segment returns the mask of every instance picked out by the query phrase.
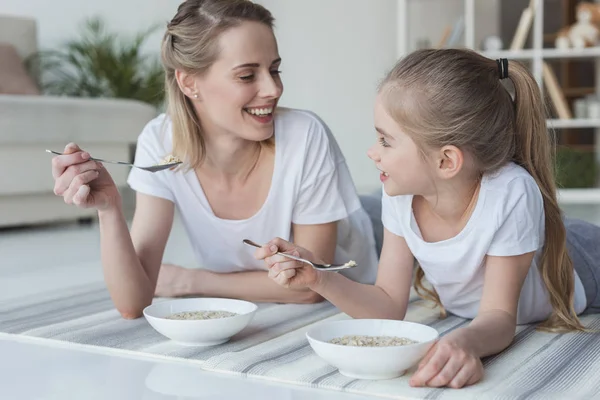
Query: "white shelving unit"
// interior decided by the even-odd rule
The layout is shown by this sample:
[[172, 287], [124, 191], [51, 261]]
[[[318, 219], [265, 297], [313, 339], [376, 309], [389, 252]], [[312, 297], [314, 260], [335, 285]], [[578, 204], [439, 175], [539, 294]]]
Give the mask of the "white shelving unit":
[[[535, 0], [535, 15], [529, 34], [532, 35], [532, 48], [516, 51], [506, 50], [481, 53], [487, 57], [493, 59], [502, 58], [531, 61], [533, 75], [543, 91], [542, 67], [545, 60], [560, 59], [577, 59], [588, 58], [596, 60], [596, 75], [597, 93], [600, 93], [600, 47], [580, 49], [556, 49], [543, 47], [543, 26], [544, 0]], [[559, 201], [564, 204], [600, 204], [600, 188], [587, 188], [585, 189], [560, 189], [559, 194]], [[550, 119], [546, 122], [551, 129], [577, 128], [595, 128], [596, 144], [596, 158], [600, 163], [600, 119]], [[398, 0], [398, 56], [401, 57], [407, 53], [409, 48], [407, 31], [409, 19], [408, 12], [408, 0]], [[485, 0], [464, 0], [464, 46], [471, 49], [475, 49], [475, 1], [487, 1]], [[528, 5], [529, 1], [523, 1], [524, 8]]]

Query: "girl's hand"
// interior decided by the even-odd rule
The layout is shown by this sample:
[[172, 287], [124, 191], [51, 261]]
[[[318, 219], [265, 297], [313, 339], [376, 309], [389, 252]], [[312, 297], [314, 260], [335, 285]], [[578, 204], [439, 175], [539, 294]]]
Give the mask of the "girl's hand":
[[460, 388], [464, 386], [472, 385], [482, 379], [484, 371], [480, 358], [475, 355], [467, 346], [455, 338], [446, 336], [435, 343], [420, 363], [418, 369], [414, 374], [410, 380], [410, 385], [416, 387], [428, 386], [429, 387], [437, 387], [448, 386], [454, 388]]
[[281, 286], [292, 289], [304, 289], [313, 287], [320, 281], [322, 272], [314, 269], [308, 264], [287, 258], [276, 254], [278, 252], [286, 253], [312, 261], [314, 257], [311, 252], [277, 237], [255, 252], [255, 258], [264, 260], [269, 270], [269, 277]]
[[112, 207], [118, 202], [119, 194], [115, 184], [109, 173], [100, 162], [90, 160], [90, 154], [82, 150], [76, 144], [72, 143], [65, 146], [64, 155], [55, 156], [52, 160], [52, 174], [55, 181], [54, 192], [57, 196], [63, 197], [65, 203], [72, 204], [82, 208], [95, 208], [100, 210]]

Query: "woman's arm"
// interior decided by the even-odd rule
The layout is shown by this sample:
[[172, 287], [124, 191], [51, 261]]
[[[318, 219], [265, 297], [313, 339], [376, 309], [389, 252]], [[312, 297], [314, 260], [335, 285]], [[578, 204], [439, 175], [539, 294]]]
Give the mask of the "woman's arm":
[[113, 208], [99, 211], [101, 254], [104, 276], [108, 290], [117, 309], [124, 318], [131, 319], [141, 317], [143, 308], [151, 304], [163, 255], [174, 218], [174, 204], [167, 200], [138, 193], [136, 197], [136, 209], [130, 233], [123, 214], [121, 202]]
[[[231, 273], [216, 273], [200, 270], [190, 270], [186, 279], [192, 282], [188, 293], [210, 297], [218, 297], [239, 298], [244, 300], [262, 302], [303, 303], [314, 303], [324, 300], [320, 295], [309, 289], [290, 289], [282, 287], [271, 280], [266, 271], [254, 271]], [[315, 254], [319, 255], [320, 259], [330, 262], [334, 260], [337, 238], [337, 221], [332, 223], [309, 225], [292, 225], [293, 236], [296, 244], [309, 249]]]

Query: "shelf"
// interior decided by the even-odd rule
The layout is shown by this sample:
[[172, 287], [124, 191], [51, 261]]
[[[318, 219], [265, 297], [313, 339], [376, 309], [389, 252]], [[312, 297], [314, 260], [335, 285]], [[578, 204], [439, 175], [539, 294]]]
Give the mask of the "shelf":
[[581, 189], [559, 189], [557, 195], [559, 204], [600, 204], [600, 188], [583, 188]]
[[515, 51], [508, 50], [492, 51], [487, 51], [481, 52], [481, 54], [491, 59], [504, 58], [518, 60], [529, 60], [541, 56], [542, 59], [562, 59], [585, 58], [591, 58], [600, 57], [600, 46], [596, 47], [593, 47], [581, 49], [564, 49], [546, 48], [538, 51], [531, 49], [527, 49]]
[[555, 129], [566, 128], [600, 128], [600, 119], [596, 119], [588, 118], [579, 119], [573, 118], [575, 119], [548, 119], [547, 123], [550, 127]]

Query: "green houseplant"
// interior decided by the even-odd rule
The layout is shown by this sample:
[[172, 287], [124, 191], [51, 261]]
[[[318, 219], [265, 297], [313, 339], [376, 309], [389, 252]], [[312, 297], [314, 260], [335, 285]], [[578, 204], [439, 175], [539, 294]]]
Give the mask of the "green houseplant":
[[133, 99], [148, 103], [160, 108], [164, 100], [164, 75], [162, 67], [157, 59], [142, 52], [142, 47], [150, 34], [157, 30], [156, 26], [139, 33], [132, 38], [122, 38], [117, 34], [108, 31], [104, 22], [97, 16], [84, 21], [80, 37], [66, 42], [60, 49], [43, 51], [38, 52], [27, 60], [27, 64], [32, 74], [38, 81], [39, 86], [43, 92], [50, 95], [84, 97], [100, 97]]
[[560, 188], [590, 188], [596, 186], [598, 174], [598, 165], [594, 149], [563, 146], [558, 146], [556, 153], [556, 177], [557, 183]]

